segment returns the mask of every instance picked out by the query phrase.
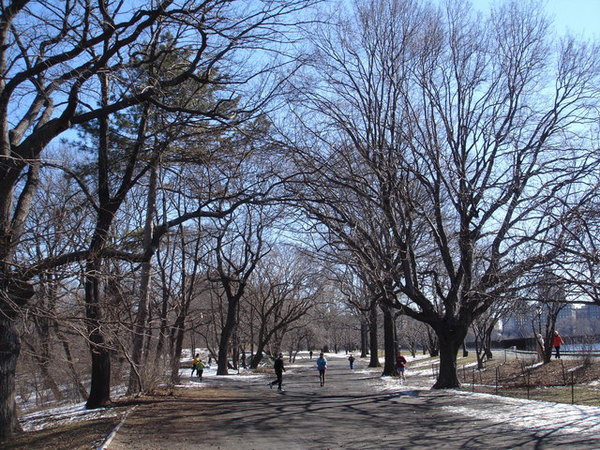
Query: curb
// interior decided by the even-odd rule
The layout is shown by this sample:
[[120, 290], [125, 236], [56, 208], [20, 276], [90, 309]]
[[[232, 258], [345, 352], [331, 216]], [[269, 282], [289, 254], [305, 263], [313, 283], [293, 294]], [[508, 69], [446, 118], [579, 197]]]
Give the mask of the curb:
[[120, 422], [107, 437], [104, 442], [103, 444], [98, 447], [97, 446], [97, 450], [106, 450], [108, 446], [111, 442], [120, 428], [125, 422], [128, 416], [136, 409], [138, 405], [136, 405], [129, 409], [123, 416], [123, 417]]

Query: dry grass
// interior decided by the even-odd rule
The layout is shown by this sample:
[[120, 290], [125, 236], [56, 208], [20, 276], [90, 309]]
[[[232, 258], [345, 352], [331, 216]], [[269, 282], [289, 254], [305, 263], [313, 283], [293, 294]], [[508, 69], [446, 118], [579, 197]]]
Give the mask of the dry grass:
[[463, 388], [477, 392], [483, 392], [519, 398], [525, 398], [563, 403], [574, 403], [578, 404], [600, 406], [600, 361], [589, 361], [557, 359], [552, 359], [549, 364], [537, 365], [533, 360], [523, 359], [516, 359], [505, 361], [488, 361], [484, 370], [464, 369], [459, 370], [459, 377], [463, 384]]
[[52, 427], [39, 431], [26, 432], [10, 440], [0, 441], [0, 448], [5, 449], [55, 449], [59, 450], [84, 449], [93, 449], [98, 448], [109, 434], [116, 426], [119, 422], [121, 418], [106, 418], [97, 420], [77, 423]]

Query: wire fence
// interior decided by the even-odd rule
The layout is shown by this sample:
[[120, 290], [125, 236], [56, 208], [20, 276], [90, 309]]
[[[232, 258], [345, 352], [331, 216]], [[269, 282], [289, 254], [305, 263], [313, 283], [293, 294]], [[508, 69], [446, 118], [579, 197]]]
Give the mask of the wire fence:
[[[600, 352], [565, 352], [561, 359], [553, 360], [551, 366], [541, 368], [542, 364], [536, 361], [537, 357], [535, 352], [511, 350], [505, 350], [500, 357], [485, 362], [483, 368], [479, 369], [477, 363], [465, 364], [458, 367], [457, 373], [463, 389], [473, 392], [492, 394], [512, 397], [565, 403], [600, 406]], [[432, 375], [437, 378], [439, 370], [439, 361], [431, 365]], [[589, 380], [595, 376], [595, 381]], [[546, 371], [549, 367], [553, 371]]]

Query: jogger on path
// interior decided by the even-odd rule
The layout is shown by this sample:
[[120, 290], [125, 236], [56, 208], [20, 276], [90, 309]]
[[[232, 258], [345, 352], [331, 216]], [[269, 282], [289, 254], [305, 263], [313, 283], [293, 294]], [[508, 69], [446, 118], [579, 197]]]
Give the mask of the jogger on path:
[[321, 386], [324, 386], [325, 382], [325, 372], [327, 368], [327, 361], [322, 352], [321, 352], [319, 357], [316, 361], [316, 364], [319, 371], [320, 383]]

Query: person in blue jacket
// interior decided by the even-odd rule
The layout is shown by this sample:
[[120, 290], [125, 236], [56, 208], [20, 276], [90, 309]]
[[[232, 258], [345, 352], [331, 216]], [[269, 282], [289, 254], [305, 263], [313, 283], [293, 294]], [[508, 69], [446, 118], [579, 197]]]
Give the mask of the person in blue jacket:
[[325, 374], [327, 367], [327, 361], [325, 357], [324, 356], [323, 352], [321, 352], [318, 359], [316, 361], [317, 368], [319, 372], [320, 381], [320, 385], [324, 387], [325, 381]]

